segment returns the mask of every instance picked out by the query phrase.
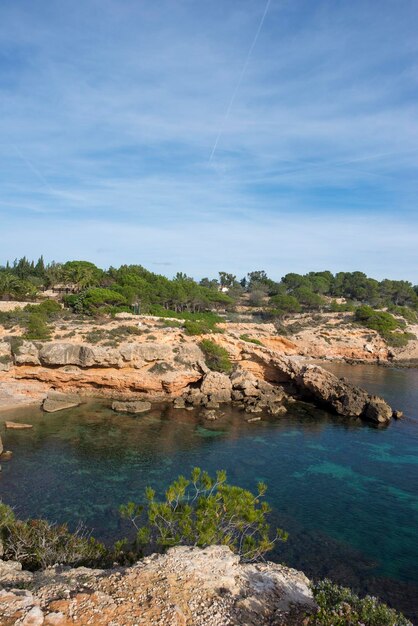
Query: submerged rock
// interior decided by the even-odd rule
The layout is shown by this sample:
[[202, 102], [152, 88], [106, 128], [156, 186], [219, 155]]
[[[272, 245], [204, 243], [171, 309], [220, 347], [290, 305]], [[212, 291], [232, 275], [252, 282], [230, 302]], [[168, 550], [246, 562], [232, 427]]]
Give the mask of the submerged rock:
[[62, 410], [79, 406], [81, 403], [80, 397], [74, 394], [68, 394], [52, 391], [50, 391], [47, 397], [44, 401], [42, 407], [45, 412], [53, 413]]
[[135, 414], [139, 414], [150, 411], [152, 407], [151, 403], [147, 401], [114, 401], [111, 406], [112, 410], [119, 412], [125, 412]]

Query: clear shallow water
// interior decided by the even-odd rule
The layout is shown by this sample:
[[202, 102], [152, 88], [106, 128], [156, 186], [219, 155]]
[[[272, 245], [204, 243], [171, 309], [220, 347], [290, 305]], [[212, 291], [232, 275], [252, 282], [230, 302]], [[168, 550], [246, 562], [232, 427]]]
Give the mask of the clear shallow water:
[[381, 395], [407, 415], [407, 419], [392, 423], [387, 429], [378, 429], [334, 417], [302, 404], [284, 418], [247, 424], [240, 413], [230, 411], [218, 422], [205, 422], [195, 413], [164, 407], [140, 418], [117, 416], [101, 403], [90, 404], [53, 415], [26, 409], [0, 415], [0, 422], [11, 418], [35, 424], [33, 430], [1, 432], [6, 448], [14, 451], [13, 460], [4, 463], [0, 479], [0, 499], [16, 507], [19, 516], [42, 516], [54, 521], [75, 524], [82, 519], [98, 538], [109, 541], [126, 534], [127, 530], [117, 513], [118, 505], [132, 499], [139, 500], [148, 483], [161, 492], [174, 477], [198, 465], [212, 472], [225, 467], [231, 482], [253, 489], [260, 479], [268, 484], [268, 500], [274, 508], [272, 523], [290, 531], [289, 541], [269, 557], [303, 570], [312, 577], [328, 576], [362, 591], [372, 592], [416, 618], [418, 605], [418, 370], [394, 370], [375, 367], [326, 364], [337, 374]]

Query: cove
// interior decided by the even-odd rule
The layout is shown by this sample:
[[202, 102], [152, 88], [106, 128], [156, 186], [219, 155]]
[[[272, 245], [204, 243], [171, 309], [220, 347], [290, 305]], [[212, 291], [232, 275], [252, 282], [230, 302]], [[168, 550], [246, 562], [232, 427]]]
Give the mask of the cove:
[[71, 528], [82, 520], [97, 538], [109, 542], [126, 534], [129, 530], [118, 516], [118, 506], [130, 500], [140, 500], [146, 485], [151, 485], [161, 494], [173, 478], [197, 465], [213, 473], [218, 468], [227, 469], [229, 481], [253, 490], [260, 479], [268, 484], [267, 499], [273, 508], [271, 523], [286, 529], [290, 535], [288, 542], [281, 545], [268, 557], [302, 570], [312, 578], [329, 577], [358, 591], [372, 593], [416, 619], [418, 590], [418, 412], [418, 370], [325, 364], [336, 374], [382, 396], [396, 408], [402, 409], [407, 417], [382, 430], [337, 417], [302, 403], [295, 404], [286, 416], [247, 424], [240, 413], [228, 407], [223, 418], [215, 422], [206, 421], [197, 413], [161, 406], [138, 418], [114, 414], [104, 402], [90, 402], [75, 409], [47, 415], [36, 409], [26, 409], [0, 414], [0, 425], [8, 418], [33, 423], [33, 430], [7, 431], [3, 434], [5, 446], [14, 452], [12, 460], [4, 463], [0, 478], [0, 499], [14, 507], [20, 517], [44, 517], [51, 521], [68, 522]]

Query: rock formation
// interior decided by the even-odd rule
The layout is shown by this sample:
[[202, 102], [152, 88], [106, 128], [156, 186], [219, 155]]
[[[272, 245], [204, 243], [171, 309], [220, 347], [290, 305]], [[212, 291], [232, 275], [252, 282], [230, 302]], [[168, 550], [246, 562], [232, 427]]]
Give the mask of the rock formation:
[[[249, 413], [267, 412], [276, 416], [286, 412], [286, 404], [292, 398], [305, 399], [345, 417], [357, 417], [379, 424], [389, 422], [393, 410], [381, 399], [373, 396], [300, 357], [281, 354], [275, 350], [220, 335], [213, 336], [213, 340], [226, 348], [235, 365], [235, 371], [229, 376], [219, 372], [209, 371], [200, 348], [194, 341], [179, 334], [176, 339], [168, 342], [165, 336], [159, 341], [135, 340], [121, 343], [116, 347], [54, 342], [42, 343], [24, 342], [14, 352], [14, 367], [4, 375], [14, 379], [37, 380], [60, 391], [112, 396], [116, 400], [133, 400], [162, 401], [175, 399], [175, 407], [202, 406], [210, 410], [219, 408], [219, 404], [232, 401]], [[49, 395], [43, 406], [46, 411], [56, 411], [80, 402], [71, 398]], [[127, 410], [120, 407], [116, 410]]]
[[181, 547], [170, 549], [166, 555], [153, 555], [140, 561], [131, 567], [103, 571], [84, 568], [73, 569], [57, 567], [34, 573], [23, 572], [17, 563], [0, 561], [0, 623], [5, 626], [67, 626], [71, 624], [99, 626], [132, 626], [136, 624], [146, 626], [153, 624], [163, 626], [233, 626], [302, 625], [306, 615], [313, 612], [315, 608], [307, 577], [301, 572], [273, 563], [242, 564], [236, 556], [225, 546], [212, 546], [204, 549]]

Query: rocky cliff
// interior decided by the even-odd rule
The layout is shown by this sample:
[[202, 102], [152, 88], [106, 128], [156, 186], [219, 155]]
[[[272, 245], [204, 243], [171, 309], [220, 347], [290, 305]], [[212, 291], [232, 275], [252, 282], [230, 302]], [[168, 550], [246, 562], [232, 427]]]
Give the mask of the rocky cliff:
[[202, 406], [209, 410], [218, 409], [221, 402], [233, 402], [248, 413], [267, 412], [276, 415], [286, 413], [286, 403], [296, 399], [304, 399], [346, 417], [358, 417], [377, 423], [389, 422], [393, 410], [382, 400], [373, 396], [300, 357], [284, 355], [276, 350], [246, 342], [226, 335], [215, 335], [210, 338], [226, 349], [234, 366], [234, 371], [230, 376], [217, 372], [210, 372], [205, 362], [205, 358], [196, 340], [178, 332], [170, 335], [164, 334], [160, 340], [133, 339], [112, 347], [85, 343], [48, 342], [44, 343], [24, 341], [12, 348], [8, 342], [0, 343], [0, 348], [8, 367], [2, 374], [3, 388], [20, 381], [41, 383], [44, 394], [52, 389], [94, 395], [105, 395], [124, 400], [129, 399], [158, 401], [175, 400], [177, 406]]
[[73, 569], [56, 567], [37, 573], [22, 572], [18, 563], [0, 561], [0, 623], [4, 626], [67, 626], [71, 625], [114, 626], [154, 625], [165, 626], [261, 626], [302, 625], [307, 614], [316, 609], [306, 576], [300, 572], [274, 563], [244, 564], [225, 546], [212, 546], [205, 549], [181, 547], [170, 549], [167, 554], [148, 557], [131, 567], [109, 570]]

